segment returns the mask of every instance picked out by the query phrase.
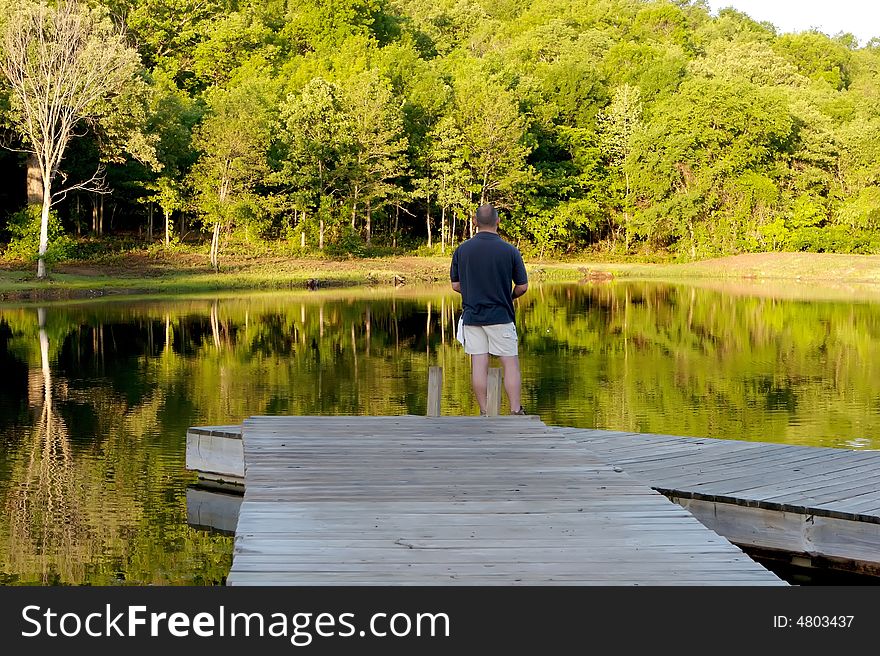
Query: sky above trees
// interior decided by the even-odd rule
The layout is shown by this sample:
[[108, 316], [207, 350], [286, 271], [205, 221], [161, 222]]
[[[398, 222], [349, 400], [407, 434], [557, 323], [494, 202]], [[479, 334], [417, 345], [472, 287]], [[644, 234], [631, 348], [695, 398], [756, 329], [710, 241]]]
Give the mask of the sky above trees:
[[880, 3], [869, 0], [708, 0], [708, 4], [714, 13], [725, 7], [732, 7], [745, 13], [757, 21], [768, 21], [774, 24], [780, 32], [796, 32], [817, 29], [831, 36], [847, 31], [857, 37], [861, 45], [866, 44], [871, 38], [880, 37]]

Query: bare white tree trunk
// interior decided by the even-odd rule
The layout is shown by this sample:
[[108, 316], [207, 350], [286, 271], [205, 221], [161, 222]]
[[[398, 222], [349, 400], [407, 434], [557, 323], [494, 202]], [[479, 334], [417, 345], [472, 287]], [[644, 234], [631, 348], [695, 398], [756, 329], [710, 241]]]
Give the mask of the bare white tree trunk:
[[351, 219], [351, 226], [352, 230], [356, 230], [356, 214], [358, 201], [359, 191], [359, 185], [356, 184], [354, 190]]
[[221, 221], [219, 220], [215, 222], [213, 230], [210, 252], [210, 262], [215, 271], [219, 271], [219, 240], [221, 228]]
[[444, 204], [441, 211], [441, 225], [440, 229], [441, 241], [441, 253], [445, 254], [446, 248], [447, 237], [446, 232], [446, 205]]
[[50, 183], [46, 175], [43, 184], [43, 197], [41, 213], [41, 222], [38, 255], [38, 268], [37, 275], [38, 279], [45, 279], [47, 275], [45, 260], [45, 255], [48, 248], [48, 223], [51, 204], [51, 190]]
[[457, 211], [453, 211], [453, 213], [450, 219], [450, 225], [449, 240], [450, 248], [454, 247], [455, 241], [455, 235], [456, 223]]
[[40, 279], [46, 276], [45, 256], [48, 245], [48, 221], [53, 200], [77, 189], [106, 190], [101, 169], [90, 179], [53, 193], [52, 181], [58, 170], [69, 142], [75, 135], [74, 129], [85, 117], [96, 116], [100, 103], [117, 95], [132, 79], [139, 63], [137, 52], [127, 46], [116, 28], [103, 20], [83, 3], [72, 0], [60, 0], [57, 4], [30, 3], [20, 4], [7, 16], [0, 37], [0, 71], [6, 79], [13, 102], [11, 117], [24, 141], [24, 151], [29, 153], [28, 172], [29, 200], [32, 188], [36, 197], [36, 182], [31, 177], [37, 168], [42, 178], [42, 210], [37, 274]]

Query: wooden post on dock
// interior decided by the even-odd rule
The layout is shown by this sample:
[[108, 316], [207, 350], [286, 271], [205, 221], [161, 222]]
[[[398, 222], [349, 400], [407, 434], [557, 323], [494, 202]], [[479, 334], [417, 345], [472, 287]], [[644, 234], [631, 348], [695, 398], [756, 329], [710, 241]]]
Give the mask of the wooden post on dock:
[[442, 373], [442, 367], [438, 366], [430, 366], [428, 376], [427, 414], [427, 416], [440, 416], [441, 412]]
[[502, 390], [502, 372], [501, 368], [495, 367], [491, 367], [488, 372], [487, 391], [487, 416], [498, 416], [500, 413]]

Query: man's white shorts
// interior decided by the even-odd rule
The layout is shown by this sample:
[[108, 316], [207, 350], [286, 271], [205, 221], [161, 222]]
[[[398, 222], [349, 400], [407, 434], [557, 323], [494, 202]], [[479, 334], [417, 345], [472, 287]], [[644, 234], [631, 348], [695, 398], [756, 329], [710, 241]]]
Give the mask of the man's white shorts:
[[510, 322], [505, 324], [481, 325], [463, 325], [463, 332], [465, 353], [470, 355], [489, 354], [499, 356], [518, 356], [518, 339], [515, 324]]

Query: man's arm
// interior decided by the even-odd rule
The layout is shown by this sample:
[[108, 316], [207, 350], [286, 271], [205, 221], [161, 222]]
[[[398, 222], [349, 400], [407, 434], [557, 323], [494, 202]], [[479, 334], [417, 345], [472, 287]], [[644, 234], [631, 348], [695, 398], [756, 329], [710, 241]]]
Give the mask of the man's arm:
[[461, 286], [458, 268], [458, 250], [456, 248], [451, 259], [450, 272], [450, 279], [453, 290], [461, 294]]
[[513, 272], [513, 279], [514, 287], [512, 291], [512, 298], [515, 299], [525, 294], [528, 288], [528, 277], [522, 257], [518, 249], [514, 249], [515, 254]]

